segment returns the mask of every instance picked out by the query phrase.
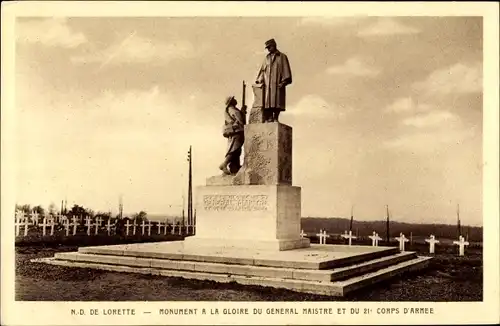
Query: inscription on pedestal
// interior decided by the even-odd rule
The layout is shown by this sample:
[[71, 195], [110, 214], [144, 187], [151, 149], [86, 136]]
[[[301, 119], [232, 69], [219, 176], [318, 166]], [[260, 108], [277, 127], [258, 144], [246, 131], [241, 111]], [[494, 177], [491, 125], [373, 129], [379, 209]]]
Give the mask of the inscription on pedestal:
[[266, 211], [268, 208], [268, 195], [204, 195], [203, 198], [204, 209], [207, 211]]

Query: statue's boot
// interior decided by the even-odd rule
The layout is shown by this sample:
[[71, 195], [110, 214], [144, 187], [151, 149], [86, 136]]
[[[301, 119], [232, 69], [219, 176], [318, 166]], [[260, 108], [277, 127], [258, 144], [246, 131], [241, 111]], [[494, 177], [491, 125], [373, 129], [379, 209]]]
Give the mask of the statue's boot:
[[226, 162], [222, 163], [219, 167], [220, 170], [225, 174], [229, 175], [232, 173], [228, 170], [227, 166], [228, 165], [224, 163]]

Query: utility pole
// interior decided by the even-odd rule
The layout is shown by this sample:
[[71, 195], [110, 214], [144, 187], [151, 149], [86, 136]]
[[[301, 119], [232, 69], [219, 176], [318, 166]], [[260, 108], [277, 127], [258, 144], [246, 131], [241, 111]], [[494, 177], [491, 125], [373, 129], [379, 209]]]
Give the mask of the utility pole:
[[353, 206], [355, 205], [352, 205], [351, 208], [351, 215], [350, 224], [349, 231], [352, 231], [353, 223]]
[[189, 170], [188, 192], [188, 209], [187, 211], [188, 225], [192, 225], [193, 212], [192, 209], [192, 147], [190, 146], [188, 154]]
[[182, 225], [186, 224], [185, 223], [185, 197], [183, 193], [182, 198]]
[[388, 205], [386, 205], [386, 240], [389, 245], [390, 238], [389, 223], [390, 220], [389, 211]]
[[120, 220], [121, 219], [123, 218], [123, 200], [122, 195], [120, 195], [119, 200], [119, 212], [118, 216]]

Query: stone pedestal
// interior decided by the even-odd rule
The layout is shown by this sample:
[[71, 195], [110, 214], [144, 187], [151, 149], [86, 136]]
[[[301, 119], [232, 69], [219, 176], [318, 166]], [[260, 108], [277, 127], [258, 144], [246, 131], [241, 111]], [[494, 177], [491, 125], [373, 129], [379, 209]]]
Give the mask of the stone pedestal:
[[197, 210], [197, 229], [196, 236], [189, 237], [184, 240], [186, 246], [234, 247], [251, 248], [267, 250], [285, 250], [309, 247], [309, 239], [300, 239], [301, 199], [301, 192], [300, 187], [285, 185], [242, 185], [240, 186], [203, 186], [197, 188], [196, 204]]
[[273, 123], [260, 123], [250, 124], [245, 126], [244, 160], [243, 166], [235, 176], [225, 175], [214, 176], [207, 179], [207, 186], [228, 185], [292, 185], [292, 128], [284, 124], [275, 122]]
[[286, 125], [277, 123], [254, 123], [245, 126], [244, 163], [239, 172], [234, 176], [223, 175], [207, 178], [207, 186], [197, 188], [197, 199], [196, 203], [197, 217], [196, 236], [185, 239], [185, 245], [189, 247], [203, 246], [234, 247], [276, 250], [286, 250], [309, 247], [310, 243], [309, 239], [300, 237], [301, 203], [301, 187], [292, 186], [292, 128]]
[[243, 173], [243, 184], [258, 185], [292, 185], [292, 128], [286, 125], [277, 123], [250, 124], [245, 127], [245, 144], [244, 149], [245, 159]]

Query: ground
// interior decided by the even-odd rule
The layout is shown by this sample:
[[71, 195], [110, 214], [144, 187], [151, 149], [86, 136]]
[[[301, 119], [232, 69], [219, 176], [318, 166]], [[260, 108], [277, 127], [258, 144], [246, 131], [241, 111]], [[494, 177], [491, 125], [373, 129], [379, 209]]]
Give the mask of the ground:
[[[187, 280], [186, 279], [102, 271], [83, 268], [70, 268], [30, 262], [32, 258], [51, 257], [57, 252], [76, 251], [78, 247], [73, 245], [62, 245], [54, 243], [49, 246], [43, 245], [16, 246], [16, 300], [25, 301], [235, 301], [412, 301], [482, 301], [483, 276], [481, 248], [469, 249], [466, 257], [457, 257], [455, 248], [451, 247], [436, 254], [427, 270], [407, 274], [400, 278], [393, 279], [353, 293], [345, 298], [340, 298], [292, 292], [287, 290], [230, 284], [222, 284], [209, 281]], [[418, 251], [424, 247], [412, 249]]]

